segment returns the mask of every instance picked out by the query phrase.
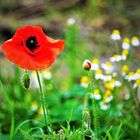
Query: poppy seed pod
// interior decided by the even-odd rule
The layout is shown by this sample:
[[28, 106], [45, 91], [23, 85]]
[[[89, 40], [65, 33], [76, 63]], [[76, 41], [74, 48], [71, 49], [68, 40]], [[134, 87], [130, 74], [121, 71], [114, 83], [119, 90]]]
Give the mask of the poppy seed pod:
[[29, 89], [30, 87], [31, 82], [29, 73], [28, 72], [24, 72], [22, 78], [22, 84], [25, 89]]
[[83, 68], [86, 70], [90, 70], [91, 68], [91, 62], [89, 60], [85, 60], [83, 63]]

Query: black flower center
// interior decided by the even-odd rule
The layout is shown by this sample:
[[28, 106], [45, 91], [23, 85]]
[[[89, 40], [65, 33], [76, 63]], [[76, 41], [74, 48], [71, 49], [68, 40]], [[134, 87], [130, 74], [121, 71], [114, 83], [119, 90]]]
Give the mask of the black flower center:
[[26, 41], [26, 46], [30, 51], [35, 52], [33, 51], [39, 47], [37, 40], [35, 36], [33, 36], [29, 37]]

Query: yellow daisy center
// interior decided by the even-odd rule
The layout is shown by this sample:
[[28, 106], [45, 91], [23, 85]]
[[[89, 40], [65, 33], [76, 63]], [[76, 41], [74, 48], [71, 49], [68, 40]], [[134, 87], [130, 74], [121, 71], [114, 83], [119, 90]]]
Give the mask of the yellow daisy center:
[[123, 72], [127, 73], [129, 70], [128, 66], [126, 65], [125, 64], [122, 68], [122, 72]]
[[120, 31], [115, 29], [115, 30], [112, 31], [112, 34], [119, 35], [120, 35]]
[[122, 51], [122, 55], [123, 55], [127, 56], [128, 54], [128, 50], [124, 50]]
[[96, 72], [96, 74], [102, 74], [102, 70], [100, 69], [99, 68]]
[[99, 64], [99, 60], [97, 59], [93, 59], [92, 63], [97, 64]]
[[124, 38], [123, 42], [126, 43], [130, 44], [128, 43], [130, 43], [130, 39], [128, 38]]
[[89, 83], [89, 78], [87, 76], [83, 76], [81, 79], [81, 83]]
[[106, 64], [109, 68], [111, 65], [111, 63], [110, 62], [106, 62]]

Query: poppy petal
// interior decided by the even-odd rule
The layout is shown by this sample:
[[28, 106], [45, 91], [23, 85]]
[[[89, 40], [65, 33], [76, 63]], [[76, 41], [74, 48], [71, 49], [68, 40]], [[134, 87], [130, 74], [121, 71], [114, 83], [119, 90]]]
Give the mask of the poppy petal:
[[[56, 57], [54, 57], [54, 55], [52, 51], [47, 49], [47, 47], [45, 50], [35, 57], [28, 55], [29, 54], [25, 52], [24, 49], [19, 46], [15, 45], [12, 41], [8, 41], [3, 44], [3, 48], [2, 49], [4, 54], [8, 59], [16, 64], [21, 67], [25, 69], [34, 70], [41, 70], [49, 67], [54, 61]], [[13, 48], [14, 46], [14, 50]], [[47, 54], [46, 52], [47, 50]]]
[[55, 40], [47, 36], [47, 38], [49, 42], [50, 49], [53, 51], [56, 56], [61, 52], [62, 52], [62, 51], [64, 47], [64, 40]]
[[[64, 46], [64, 41], [62, 40], [55, 40], [49, 37], [46, 38], [46, 36], [43, 32], [42, 28], [38, 26], [26, 26], [28, 27], [18, 28], [16, 32], [12, 39], [9, 40], [4, 42], [2, 46], [2, 50], [4, 54], [8, 59], [21, 67], [25, 69], [34, 70], [41, 70], [49, 67], [55, 60], [58, 54], [63, 50]], [[35, 53], [28, 53], [30, 52], [30, 48], [29, 49], [27, 52], [28, 45], [32, 45], [34, 46], [35, 45], [30, 43], [37, 43], [37, 44], [39, 47]], [[31, 36], [35, 36], [32, 38], [38, 39], [33, 42], [35, 40], [30, 40], [28, 39], [33, 37]], [[32, 42], [28, 42], [28, 44], [27, 45], [27, 40]], [[28, 47], [32, 47], [33, 46], [30, 46]]]

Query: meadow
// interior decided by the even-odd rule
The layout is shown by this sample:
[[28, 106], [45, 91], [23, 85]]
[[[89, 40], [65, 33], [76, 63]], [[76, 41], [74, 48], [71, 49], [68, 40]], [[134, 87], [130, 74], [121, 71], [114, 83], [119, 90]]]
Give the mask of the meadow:
[[[12, 28], [10, 36], [6, 36], [6, 29], [4, 34], [0, 28], [1, 48], [6, 40], [12, 38], [17, 28], [29, 25], [40, 25], [46, 35], [56, 39], [60, 39], [64, 40], [64, 48], [55, 61], [49, 68], [41, 70], [32, 70], [24, 69], [9, 60], [1, 50], [0, 59], [0, 140], [75, 140], [140, 140], [140, 52], [140, 39], [139, 24], [130, 23], [131, 15], [128, 11], [124, 14], [126, 3], [119, 0], [111, 14], [110, 12], [115, 2], [111, 0], [107, 2], [97, 1], [90, 0], [88, 4], [75, 6], [71, 9], [67, 8], [66, 4], [60, 2], [56, 7], [51, 3], [48, 11], [38, 13], [39, 19], [33, 16], [29, 17], [24, 13], [24, 9], [11, 12], [10, 9], [8, 14], [0, 14], [0, 19], [8, 19], [8, 27]], [[138, 11], [134, 11], [133, 16], [139, 17]], [[4, 1], [1, 1], [1, 5], [6, 5]], [[19, 58], [18, 62], [22, 61], [23, 58]], [[126, 7], [130, 6], [128, 2]], [[34, 15], [28, 11], [30, 15]]]

